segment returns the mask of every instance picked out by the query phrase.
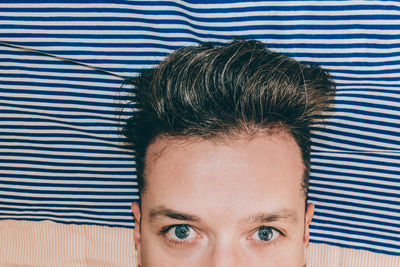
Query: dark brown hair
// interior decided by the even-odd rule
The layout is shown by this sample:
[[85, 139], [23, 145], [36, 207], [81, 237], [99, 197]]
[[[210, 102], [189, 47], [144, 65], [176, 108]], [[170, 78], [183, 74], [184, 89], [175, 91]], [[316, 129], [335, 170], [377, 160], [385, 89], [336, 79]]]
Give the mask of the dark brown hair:
[[302, 187], [307, 196], [310, 164], [310, 123], [327, 109], [335, 93], [335, 87], [328, 73], [317, 66], [302, 64], [284, 55], [272, 52], [261, 42], [253, 40], [235, 40], [228, 44], [220, 46], [205, 44], [198, 46], [180, 48], [168, 56], [155, 68], [142, 72], [138, 77], [132, 78], [134, 100], [140, 111], [130, 118], [124, 128], [124, 133], [135, 146], [139, 191], [142, 195], [145, 185], [144, 173], [146, 149], [156, 137], [164, 136], [187, 137], [195, 136], [207, 139], [233, 136], [240, 133], [253, 134], [262, 131], [268, 132], [278, 129], [286, 130], [296, 141], [301, 150], [305, 169]]

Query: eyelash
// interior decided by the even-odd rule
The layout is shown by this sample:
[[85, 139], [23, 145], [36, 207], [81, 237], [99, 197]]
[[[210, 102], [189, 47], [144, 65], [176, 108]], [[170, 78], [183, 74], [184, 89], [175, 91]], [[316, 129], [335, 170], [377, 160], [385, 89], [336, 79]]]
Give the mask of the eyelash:
[[[195, 231], [193, 227], [187, 224], [173, 224], [175, 225], [170, 225], [165, 227], [160, 230], [160, 233], [168, 243], [168, 244], [173, 246], [186, 245], [190, 243], [192, 243], [186, 239], [181, 240], [179, 241], [175, 239], [168, 238], [167, 235], [170, 230], [175, 227], [185, 225], [189, 227], [192, 231]], [[252, 236], [259, 230], [263, 227], [266, 227], [271, 229], [276, 232], [281, 236], [285, 237], [286, 236], [284, 232], [283, 231], [267, 225], [262, 225], [253, 230], [251, 235], [249, 236]], [[278, 240], [279, 236], [277, 237], [273, 239], [275, 240], [269, 241], [255, 240], [256, 243], [266, 246], [274, 246]]]
[[181, 245], [185, 245], [190, 243], [189, 241], [185, 240], [183, 240], [179, 241], [168, 238], [167, 237], [168, 232], [173, 228], [179, 226], [183, 225], [187, 225], [189, 227], [194, 231], [194, 228], [191, 226], [187, 224], [177, 224], [173, 225], [170, 225], [165, 227], [161, 229], [160, 233], [165, 239], [168, 243], [168, 244], [176, 246]]
[[275, 240], [269, 241], [255, 240], [258, 244], [265, 246], [273, 246], [277, 243], [280, 238], [280, 236], [284, 237], [286, 236], [284, 232], [283, 231], [273, 227], [266, 225], [261, 225], [254, 230], [250, 236], [252, 236], [262, 227], [266, 227], [272, 229], [272, 230], [277, 232], [280, 235], [277, 237], [273, 239]]

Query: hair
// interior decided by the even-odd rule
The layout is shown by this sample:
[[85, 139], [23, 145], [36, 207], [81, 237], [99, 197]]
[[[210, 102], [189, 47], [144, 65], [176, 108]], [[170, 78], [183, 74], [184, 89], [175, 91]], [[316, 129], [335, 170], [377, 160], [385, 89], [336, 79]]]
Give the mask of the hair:
[[128, 120], [123, 130], [126, 137], [133, 143], [136, 154], [136, 168], [138, 180], [139, 194], [142, 195], [146, 186], [145, 177], [146, 149], [158, 137], [199, 137], [207, 140], [228, 137], [234, 137], [239, 134], [253, 135], [261, 132], [286, 131], [294, 138], [300, 149], [305, 168], [303, 176], [302, 187], [307, 199], [310, 164], [310, 125], [314, 119], [320, 118], [323, 112], [329, 109], [335, 93], [335, 86], [329, 74], [318, 66], [302, 64], [287, 56], [270, 51], [263, 43], [255, 40], [235, 40], [225, 45], [200, 44], [202, 45], [180, 48], [168, 56], [156, 67], [142, 72], [139, 76], [132, 78], [134, 102], [139, 108], [137, 113]]

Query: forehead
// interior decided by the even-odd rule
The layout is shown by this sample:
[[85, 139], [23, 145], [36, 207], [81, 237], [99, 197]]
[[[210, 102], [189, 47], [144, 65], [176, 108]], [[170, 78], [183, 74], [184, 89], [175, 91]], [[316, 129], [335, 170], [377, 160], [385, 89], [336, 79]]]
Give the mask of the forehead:
[[268, 205], [271, 209], [290, 208], [294, 206], [303, 205], [303, 193], [301, 187], [304, 168], [300, 151], [297, 144], [291, 136], [282, 132], [271, 135], [254, 136], [250, 138], [246, 137], [228, 138], [221, 141], [215, 141], [190, 138], [165, 139], [161, 138], [149, 146], [146, 157], [146, 167], [145, 171], [146, 189], [141, 199], [147, 205], [153, 206], [162, 204], [172, 208], [185, 209], [189, 211], [196, 208], [202, 210], [212, 207], [214, 211], [234, 208], [238, 209], [250, 206], [256, 208]]

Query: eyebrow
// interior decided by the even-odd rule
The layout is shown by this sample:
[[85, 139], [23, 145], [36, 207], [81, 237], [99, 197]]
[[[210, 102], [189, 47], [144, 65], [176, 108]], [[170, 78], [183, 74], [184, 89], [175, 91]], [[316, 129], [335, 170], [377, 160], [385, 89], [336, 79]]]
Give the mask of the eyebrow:
[[290, 223], [295, 223], [299, 220], [295, 212], [291, 210], [283, 210], [275, 213], [259, 212], [258, 212], [240, 220], [240, 223], [268, 223], [280, 221], [284, 221]]
[[[239, 222], [244, 224], [247, 223], [268, 223], [280, 221], [283, 221], [291, 223], [295, 223], [299, 220], [295, 212], [291, 210], [283, 210], [275, 213], [258, 212], [247, 217], [239, 220]], [[151, 210], [149, 214], [150, 222], [158, 219], [172, 219], [193, 222], [199, 222], [202, 220], [198, 216], [178, 211], [162, 206], [160, 206]]]
[[170, 219], [180, 220], [194, 222], [198, 222], [202, 220], [198, 217], [198, 216], [182, 212], [167, 208], [163, 206], [159, 206], [159, 207], [152, 209], [149, 214], [150, 220], [151, 221], [153, 221], [157, 219], [169, 218]]

